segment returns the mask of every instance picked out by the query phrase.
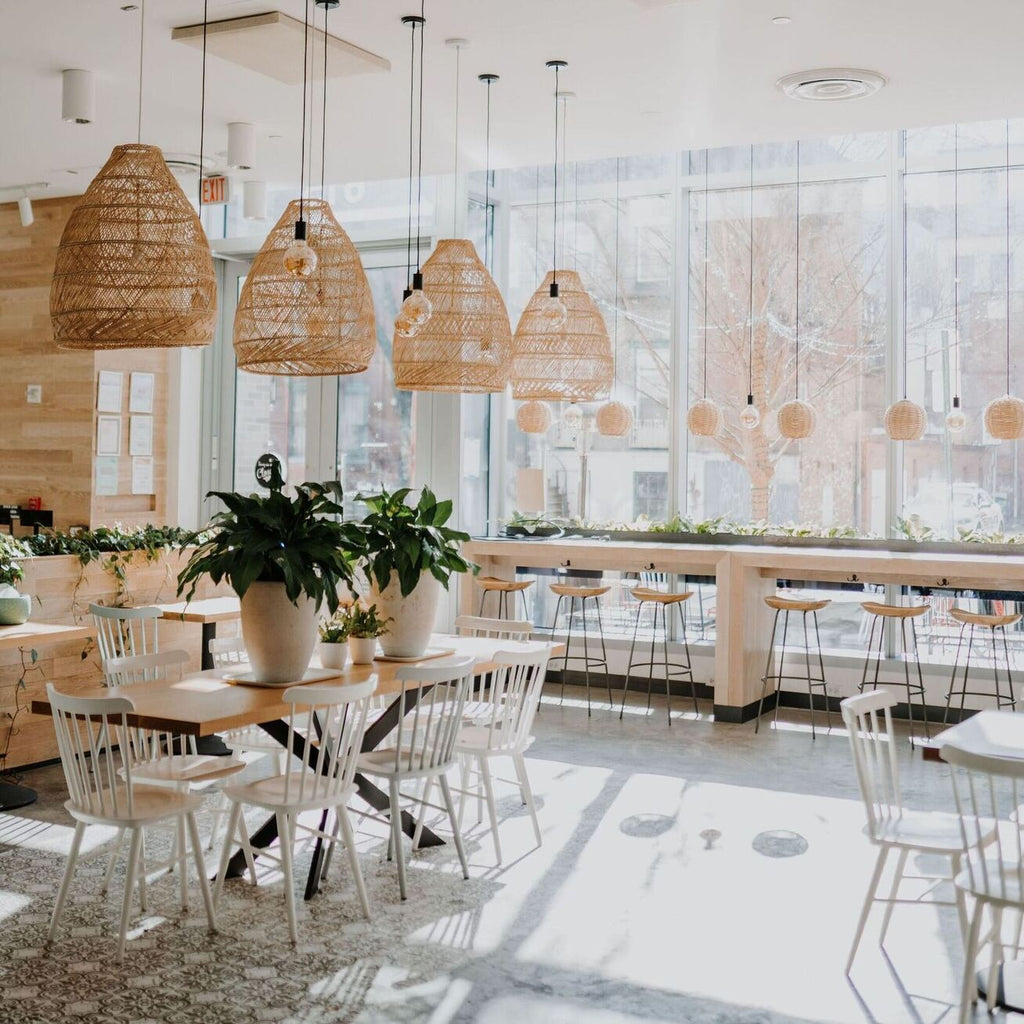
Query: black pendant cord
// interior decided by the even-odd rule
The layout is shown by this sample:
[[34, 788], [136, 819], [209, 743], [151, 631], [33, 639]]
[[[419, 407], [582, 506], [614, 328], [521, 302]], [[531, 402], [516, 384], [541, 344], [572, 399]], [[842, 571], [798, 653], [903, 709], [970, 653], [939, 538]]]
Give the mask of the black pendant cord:
[[[490, 166], [491, 120], [491, 87], [498, 79], [498, 75], [488, 73], [477, 76], [486, 83], [485, 152], [485, 192], [484, 215], [484, 265], [490, 271], [491, 253], [491, 216], [489, 194], [491, 172]], [[538, 169], [538, 183], [539, 181], [539, 167]]]
[[798, 401], [800, 396], [799, 383], [800, 359], [800, 273], [801, 268], [800, 259], [801, 219], [800, 210], [801, 188], [801, 143], [797, 139], [796, 148], [796, 272], [795, 331], [795, 397]]
[[1005, 189], [1006, 211], [1006, 386], [1006, 394], [1010, 394], [1011, 359], [1010, 336], [1011, 302], [1011, 209], [1009, 122], [1008, 118], [1005, 122]]
[[411, 25], [410, 46], [410, 76], [409, 121], [408, 170], [408, 198], [406, 279], [407, 285], [404, 291], [403, 299], [408, 298], [411, 293], [410, 285], [412, 272], [412, 248], [414, 168], [414, 133], [415, 111], [415, 62], [416, 18], [402, 19]]
[[322, 201], [326, 199], [325, 188], [326, 125], [328, 80], [328, 51], [329, 47], [328, 26], [329, 5], [324, 5], [324, 21], [323, 86], [321, 154], [320, 183], [320, 192]]
[[208, 0], [204, 0], [203, 13], [202, 58], [201, 87], [200, 137], [199, 154], [198, 186], [198, 201], [200, 218], [202, 213], [202, 196], [204, 173], [205, 115], [207, 54], [208, 4]]
[[309, 18], [309, 0], [304, 1], [304, 38], [302, 100], [302, 136], [300, 154], [300, 195], [299, 224], [304, 224], [304, 198], [303, 191], [306, 169], [306, 125], [308, 70], [308, 40]]
[[[143, 79], [145, 32], [145, 0], [141, 0], [140, 13], [140, 38], [139, 61], [138, 90], [137, 135], [137, 143], [141, 145], [141, 133], [143, 110]], [[205, 44], [205, 18], [204, 20], [204, 46]]]
[[[423, 126], [424, 78], [425, 4], [425, 0], [421, 0], [419, 62], [418, 122], [417, 203], [416, 219], [417, 223], [416, 254], [416, 278], [420, 281], [422, 234], [422, 218], [421, 214], [422, 204]], [[421, 282], [417, 287], [422, 287]]]
[[754, 164], [754, 148], [751, 143], [750, 150], [748, 240], [749, 245], [748, 262], [749, 289], [748, 304], [748, 404], [752, 404], [752, 364], [753, 342], [753, 222]]
[[705, 152], [704, 185], [703, 267], [703, 365], [703, 385], [702, 398], [707, 399], [708, 359], [708, 299], [709, 295], [708, 286], [709, 262], [709, 151], [706, 147]]
[[315, 95], [315, 45], [316, 23], [316, 4], [314, 0], [311, 15], [311, 31], [309, 43], [309, 72], [308, 95], [309, 116], [308, 123], [308, 151], [309, 155], [306, 167], [306, 197], [308, 203], [312, 197], [312, 191], [314, 156], [315, 122], [314, 104]]
[[559, 150], [558, 146], [559, 132], [559, 124], [558, 101], [560, 65], [554, 64], [555, 78], [554, 103], [554, 121], [553, 182], [554, 186], [553, 195], [553, 231], [552, 250], [553, 254], [552, 269], [552, 295], [557, 296], [558, 230], [558, 170]]
[[[908, 390], [908, 359], [910, 330], [909, 329], [909, 291], [908, 270], [909, 218], [906, 198], [904, 194], [903, 211], [903, 251], [902, 255], [903, 285], [903, 316], [904, 320], [903, 331], [903, 400], [907, 400]], [[905, 129], [902, 133], [904, 160], [906, 160], [907, 146], [906, 142], [907, 134]]]
[[457, 232], [457, 223], [459, 167], [460, 102], [461, 46], [456, 43], [455, 104], [454, 160], [453, 184], [452, 233], [453, 238]]
[[620, 211], [621, 207], [620, 192], [620, 158], [616, 156], [615, 171], [615, 219], [614, 242], [614, 295], [613, 344], [612, 348], [613, 364], [613, 391], [617, 381], [617, 365], [619, 326], [620, 294], [619, 260], [620, 250]]
[[960, 398], [960, 331], [959, 308], [960, 281], [959, 268], [959, 215], [958, 182], [959, 171], [958, 164], [958, 124], [954, 124], [954, 169], [953, 176], [954, 212], [954, 366], [953, 370], [954, 390], [954, 407], [958, 407]]
[[540, 181], [541, 173], [539, 164], [536, 169], [535, 184], [535, 242], [534, 246], [535, 260], [535, 280], [539, 277], [540, 259], [539, 231], [540, 211]]

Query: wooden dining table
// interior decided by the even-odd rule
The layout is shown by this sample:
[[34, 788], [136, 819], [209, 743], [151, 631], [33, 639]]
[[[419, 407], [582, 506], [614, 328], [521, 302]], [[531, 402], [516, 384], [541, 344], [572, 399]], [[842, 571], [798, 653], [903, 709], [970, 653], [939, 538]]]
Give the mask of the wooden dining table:
[[[282, 700], [286, 686], [266, 687], [231, 681], [240, 674], [240, 665], [187, 674], [179, 680], [155, 680], [118, 687], [96, 687], [78, 691], [77, 697], [125, 696], [134, 703], [134, 711], [128, 714], [128, 724], [201, 738], [253, 725], [259, 726], [286, 749], [289, 743], [287, 718], [291, 707]], [[376, 694], [396, 695], [381, 715], [367, 728], [362, 747], [364, 752], [377, 748], [398, 724], [400, 717], [415, 706], [419, 693], [430, 687], [408, 688], [405, 701], [400, 700], [404, 683], [397, 678], [400, 669], [411, 664], [431, 664], [436, 658], [404, 663], [379, 659], [368, 665], [350, 664], [327, 679], [317, 678], [317, 684], [343, 686], [377, 678]], [[477, 660], [472, 673], [479, 680], [495, 670], [494, 656], [498, 651], [531, 652], [548, 645], [556, 657], [564, 647], [532, 641], [517, 642], [495, 638], [434, 635], [429, 647], [453, 652], [450, 656], [472, 656]], [[357, 794], [379, 812], [389, 810], [389, 796], [362, 775], [356, 775]], [[306, 887], [307, 901], [318, 891], [323, 852], [322, 839], [317, 839]], [[265, 849], [277, 837], [276, 816], [272, 816], [251, 837], [252, 846]], [[419, 847], [442, 845], [442, 839], [424, 825], [421, 830]], [[231, 858], [227, 877], [241, 876], [246, 866], [240, 850]], [[412, 838], [418, 824], [409, 812], [402, 811], [402, 828]], [[50, 702], [45, 698], [32, 701], [33, 713], [51, 715]], [[291, 748], [294, 755], [302, 758], [305, 738], [294, 734]], [[314, 658], [310, 668], [319, 669], [319, 662]], [[324, 811], [321, 832], [327, 821]]]

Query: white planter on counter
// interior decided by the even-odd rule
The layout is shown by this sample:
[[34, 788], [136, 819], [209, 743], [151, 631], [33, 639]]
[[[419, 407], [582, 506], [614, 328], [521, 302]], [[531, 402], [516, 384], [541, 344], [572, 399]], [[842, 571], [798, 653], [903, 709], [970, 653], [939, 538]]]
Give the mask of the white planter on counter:
[[412, 658], [423, 654], [427, 647], [434, 628], [442, 584], [428, 572], [423, 572], [416, 587], [406, 596], [402, 596], [397, 573], [393, 573], [387, 587], [382, 592], [376, 583], [372, 582], [370, 600], [375, 604], [379, 617], [392, 620], [387, 625], [388, 632], [380, 638], [381, 646], [385, 654], [392, 657]]
[[377, 652], [377, 638], [349, 637], [348, 646], [353, 664], [363, 665], [372, 663]]
[[241, 623], [243, 636], [254, 679], [266, 683], [299, 682], [309, 665], [317, 640], [317, 605], [303, 594], [295, 605], [289, 600], [283, 582], [253, 582], [241, 600]]

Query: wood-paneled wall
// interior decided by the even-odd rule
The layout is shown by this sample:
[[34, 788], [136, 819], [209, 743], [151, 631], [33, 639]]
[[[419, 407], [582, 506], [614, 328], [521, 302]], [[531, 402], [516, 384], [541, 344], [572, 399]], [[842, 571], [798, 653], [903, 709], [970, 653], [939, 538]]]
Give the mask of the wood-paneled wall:
[[[56, 252], [66, 221], [79, 197], [33, 201], [35, 223], [23, 229], [14, 203], [0, 205], [0, 503], [24, 503], [29, 496], [41, 496], [44, 508], [53, 509], [55, 526], [125, 524], [164, 523], [166, 515], [167, 417], [169, 353], [162, 350], [124, 350], [113, 353], [75, 353], [59, 351], [54, 345], [49, 316], [49, 292]], [[125, 372], [119, 494], [111, 497], [94, 497], [93, 470], [97, 376], [100, 369], [115, 369]], [[155, 373], [154, 424], [154, 495], [131, 495], [131, 459], [128, 453], [128, 375], [133, 369]], [[27, 404], [27, 385], [42, 384], [42, 403]]]

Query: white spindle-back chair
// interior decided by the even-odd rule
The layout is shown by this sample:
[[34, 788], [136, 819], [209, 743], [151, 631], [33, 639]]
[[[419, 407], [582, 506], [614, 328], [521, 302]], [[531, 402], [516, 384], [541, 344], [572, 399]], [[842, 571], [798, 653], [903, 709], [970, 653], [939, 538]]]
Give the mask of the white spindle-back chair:
[[159, 651], [158, 624], [163, 615], [160, 609], [151, 606], [135, 608], [107, 607], [90, 603], [89, 611], [92, 616], [97, 633], [97, 645], [106, 673], [106, 662], [110, 659], [155, 653]]
[[[389, 787], [391, 837], [389, 847], [397, 859], [401, 899], [406, 899], [406, 874], [402, 838], [401, 812], [402, 784], [408, 781], [426, 781], [434, 777], [439, 784], [454, 835], [454, 840], [465, 878], [469, 877], [461, 835], [446, 775], [452, 765], [467, 695], [472, 684], [475, 659], [469, 655], [400, 668], [395, 677], [402, 685], [401, 702], [402, 714], [394, 731], [394, 746], [368, 752], [359, 757], [358, 772], [387, 778]], [[424, 799], [419, 801], [421, 816], [427, 804]]]
[[[53, 942], [60, 922], [87, 824], [105, 825], [132, 832], [116, 954], [119, 961], [123, 958], [133, 890], [141, 859], [143, 827], [170, 820], [180, 823], [182, 832], [187, 828], [211, 931], [217, 929], [194, 813], [201, 803], [200, 797], [169, 789], [140, 785], [134, 774], [134, 759], [131, 755], [133, 727], [129, 725], [128, 716], [135, 706], [127, 697], [74, 698], [58, 692], [52, 684], [46, 684], [61, 761], [70, 796], [65, 806], [76, 822], [71, 851], [54, 908], [47, 942]], [[117, 738], [118, 750], [100, 747], [95, 726], [98, 721], [103, 735]]]
[[[991, 1014], [996, 1005], [999, 964], [1003, 957], [1002, 924], [1003, 911], [1008, 908], [1024, 914], [1024, 761], [977, 754], [957, 747], [954, 742], [942, 744], [942, 758], [953, 766], [952, 781], [962, 841], [966, 850], [963, 867], [956, 879], [958, 890], [974, 897], [974, 905], [965, 937], [965, 961], [959, 1016], [961, 1022], [973, 1020], [971, 1006], [977, 1000], [976, 958], [986, 942], [991, 942], [987, 991], [988, 1010]], [[987, 935], [980, 934], [985, 909], [990, 911], [991, 925]]]
[[522, 641], [529, 640], [534, 628], [531, 622], [524, 620], [520, 621], [499, 619], [468, 615], [461, 615], [456, 618], [454, 624], [459, 635], [493, 638], [505, 640]]
[[[873, 902], [883, 903], [886, 907], [878, 943], [883, 945], [894, 905], [901, 903], [956, 906], [962, 929], [966, 922], [966, 908], [961, 892], [957, 888], [955, 901], [928, 898], [939, 885], [957, 876], [965, 848], [957, 816], [951, 814], [910, 810], [903, 807], [900, 789], [896, 736], [892, 725], [891, 708], [898, 702], [894, 693], [878, 689], [844, 699], [841, 703], [842, 718], [849, 734], [854, 764], [867, 818], [865, 833], [879, 851], [858, 922], [846, 966], [847, 974], [851, 969]], [[949, 857], [950, 871], [941, 875], [905, 876], [907, 860], [911, 852]], [[916, 899], [899, 898], [899, 886], [904, 877], [927, 878], [932, 884]], [[893, 850], [898, 851], [898, 858], [887, 897], [878, 894], [887, 859]]]
[[[365, 682], [347, 685], [304, 685], [287, 688], [282, 698], [290, 707], [288, 726], [288, 749], [302, 748], [302, 755], [292, 757], [283, 773], [249, 784], [229, 787], [224, 791], [232, 803], [214, 895], [215, 902], [219, 898], [236, 834], [247, 857], [252, 881], [256, 882], [252, 856], [253, 852], [242, 814], [243, 805], [259, 806], [275, 813], [277, 820], [291, 941], [297, 944], [298, 938], [293, 872], [293, 848], [297, 829], [302, 829], [333, 844], [336, 836], [298, 822], [298, 815], [305, 810], [335, 809], [364, 916], [370, 917], [369, 903], [355, 849], [354, 834], [346, 805], [354, 792], [354, 777], [363, 739], [371, 696], [378, 685], [375, 676]], [[307, 742], [306, 737], [317, 737], [316, 742]]]

